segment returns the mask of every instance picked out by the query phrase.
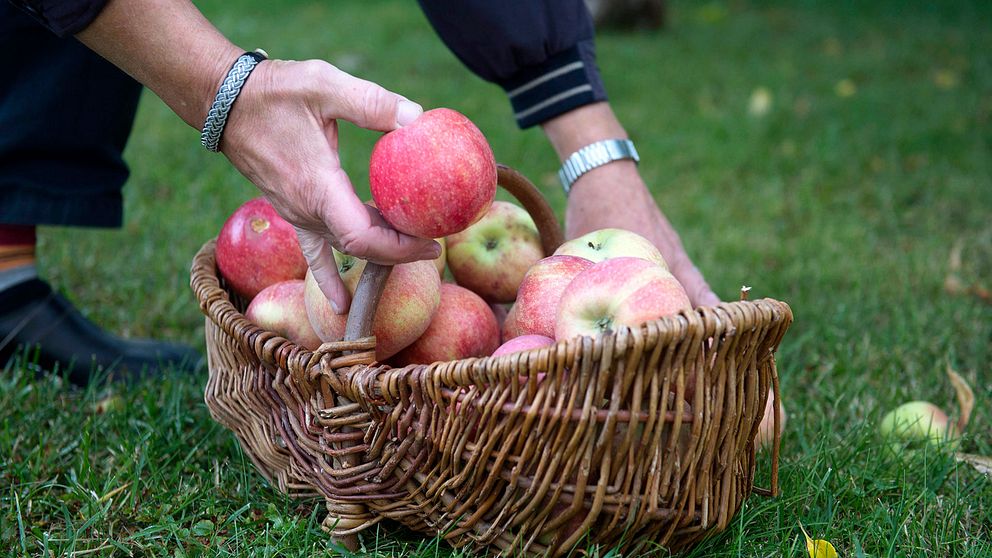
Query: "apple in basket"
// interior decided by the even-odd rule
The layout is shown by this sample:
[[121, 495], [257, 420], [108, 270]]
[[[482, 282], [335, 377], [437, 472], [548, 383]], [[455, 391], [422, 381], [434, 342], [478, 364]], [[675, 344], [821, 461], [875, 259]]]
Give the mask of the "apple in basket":
[[299, 245], [295, 230], [290, 224], [280, 217], [267, 199], [260, 197], [246, 202], [233, 212], [222, 227], [217, 239], [216, 258], [218, 269], [234, 292], [250, 299], [271, 284], [290, 279], [303, 279], [307, 270], [307, 264]]
[[509, 309], [504, 318], [501, 328], [501, 341], [504, 343], [518, 336], [522, 335], [517, 325], [516, 312], [516, 304], [514, 304]]
[[544, 256], [539, 234], [533, 219], [523, 208], [508, 202], [494, 201], [484, 216], [466, 229], [447, 237], [448, 265], [456, 282], [476, 293], [489, 302], [511, 302], [516, 298], [517, 290], [527, 270]]
[[515, 327], [518, 334], [531, 334], [554, 338], [555, 334], [555, 321], [559, 303], [563, 293], [571, 281], [581, 272], [593, 265], [592, 261], [578, 256], [558, 255], [542, 259], [528, 270], [519, 288], [515, 305]]
[[632, 257], [617, 257], [596, 263], [579, 273], [565, 289], [560, 301], [555, 324], [555, 339], [562, 340], [581, 335], [592, 336], [616, 330], [620, 326], [634, 327], [660, 317], [692, 309], [689, 299], [682, 285], [663, 267], [644, 259]]
[[787, 418], [782, 402], [775, 400], [773, 390], [769, 389], [766, 399], [764, 413], [763, 417], [759, 425], [758, 433], [755, 438], [755, 444], [758, 449], [762, 449], [772, 443], [774, 439], [774, 406], [777, 402], [781, 415], [780, 432], [784, 430]]
[[399, 366], [457, 360], [470, 357], [489, 356], [499, 345], [500, 334], [496, 318], [488, 304], [474, 292], [453, 283], [442, 283], [440, 287], [440, 303], [427, 329], [414, 343], [403, 350], [391, 360]]
[[484, 215], [494, 200], [497, 182], [496, 164], [492, 150], [482, 132], [465, 116], [451, 109], [440, 108], [425, 112], [412, 123], [382, 136], [375, 145], [371, 154], [369, 179], [372, 197], [384, 218], [399, 231], [423, 238], [435, 238], [447, 236], [465, 229]]
[[[372, 331], [377, 340], [376, 357], [381, 361], [389, 358], [418, 339], [428, 327], [440, 301], [440, 278], [434, 263], [428, 259], [394, 266], [386, 283], [373, 320]], [[305, 305], [310, 321], [321, 340], [325, 342], [343, 339], [347, 316], [335, 314], [329, 302], [323, 294], [310, 271], [306, 273]], [[365, 261], [336, 251], [335, 257], [341, 277], [350, 293], [354, 295], [361, 274], [365, 267]]]
[[308, 349], [316, 349], [321, 343], [309, 320], [305, 305], [305, 280], [293, 279], [270, 285], [257, 294], [252, 300], [245, 313], [246, 318], [262, 328], [276, 333]]
[[582, 257], [595, 262], [617, 257], [638, 257], [655, 263], [666, 269], [669, 267], [660, 252], [651, 242], [642, 236], [630, 231], [614, 228], [597, 230], [563, 243], [554, 253], [554, 255], [570, 255]]

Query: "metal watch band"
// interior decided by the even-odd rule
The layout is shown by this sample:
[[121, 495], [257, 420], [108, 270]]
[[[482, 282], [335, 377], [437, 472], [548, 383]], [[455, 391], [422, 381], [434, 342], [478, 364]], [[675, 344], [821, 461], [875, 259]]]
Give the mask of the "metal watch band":
[[632, 141], [628, 139], [609, 139], [595, 142], [580, 149], [568, 157], [563, 164], [558, 174], [566, 195], [570, 193], [571, 188], [575, 181], [588, 171], [613, 161], [624, 159], [632, 159], [635, 163], [639, 162], [639, 156]]
[[234, 63], [223, 81], [208, 112], [201, 134], [201, 144], [210, 151], [215, 152], [219, 151], [219, 143], [231, 109], [241, 90], [247, 78], [255, 67], [262, 61], [267, 59], [267, 54], [261, 48], [254, 51], [242, 54]]

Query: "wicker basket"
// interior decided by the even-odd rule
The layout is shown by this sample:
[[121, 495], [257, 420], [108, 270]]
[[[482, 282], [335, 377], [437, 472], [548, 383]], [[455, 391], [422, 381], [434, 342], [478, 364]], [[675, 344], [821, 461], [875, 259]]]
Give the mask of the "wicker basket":
[[[204, 397], [213, 417], [234, 432], [259, 471], [289, 495], [322, 494], [329, 513], [323, 527], [353, 549], [359, 532], [387, 518], [421, 532], [488, 553], [560, 556], [576, 545], [601, 544], [633, 552], [656, 544], [679, 550], [725, 528], [753, 488], [755, 438], [769, 388], [779, 395], [774, 353], [793, 318], [788, 304], [769, 299], [737, 302], [698, 309], [597, 338], [579, 338], [513, 355], [392, 368], [374, 362], [375, 339], [369, 336], [371, 318], [389, 268], [368, 265], [353, 302], [346, 339], [311, 352], [249, 322], [242, 315], [246, 303], [229, 293], [216, 269], [213, 240], [206, 243], [194, 259], [190, 281], [205, 316], [209, 375]], [[501, 165], [498, 180], [536, 219], [547, 254], [561, 242], [561, 232], [547, 203], [525, 178]], [[772, 493], [777, 493], [778, 435], [772, 446]]]

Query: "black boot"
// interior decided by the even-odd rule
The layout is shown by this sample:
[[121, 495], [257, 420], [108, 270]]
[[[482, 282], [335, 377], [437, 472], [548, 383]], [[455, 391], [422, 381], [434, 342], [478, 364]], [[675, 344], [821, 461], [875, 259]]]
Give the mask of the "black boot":
[[34, 362], [46, 371], [68, 371], [68, 381], [80, 386], [89, 384], [93, 376], [105, 377], [110, 381], [132, 381], [151, 376], [188, 373], [202, 367], [202, 356], [196, 351], [188, 346], [147, 340], [127, 340], [108, 334], [88, 320], [69, 302], [51, 289], [47, 283], [38, 279], [30, 279], [0, 291], [0, 365], [5, 364], [19, 349], [29, 362]]

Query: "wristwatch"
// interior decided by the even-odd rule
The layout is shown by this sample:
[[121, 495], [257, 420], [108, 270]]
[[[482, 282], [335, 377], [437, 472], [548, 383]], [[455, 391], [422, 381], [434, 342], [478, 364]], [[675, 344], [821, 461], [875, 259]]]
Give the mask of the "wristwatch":
[[613, 161], [624, 159], [632, 159], [635, 163], [639, 162], [639, 156], [632, 141], [628, 139], [608, 139], [595, 142], [580, 149], [566, 159], [558, 173], [561, 182], [566, 195], [570, 193], [571, 188], [575, 181], [588, 171]]

